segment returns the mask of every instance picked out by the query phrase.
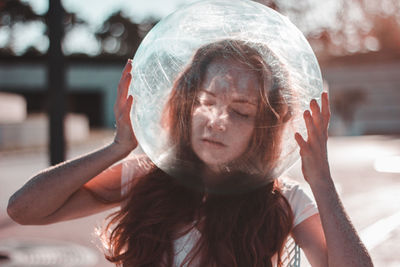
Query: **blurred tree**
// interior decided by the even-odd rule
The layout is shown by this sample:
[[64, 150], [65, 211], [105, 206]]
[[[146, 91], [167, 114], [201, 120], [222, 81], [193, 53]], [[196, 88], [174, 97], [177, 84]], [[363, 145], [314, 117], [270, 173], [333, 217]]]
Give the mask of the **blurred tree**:
[[[396, 52], [400, 52], [399, 38], [400, 26], [400, 0], [329, 0], [325, 1], [313, 0], [253, 0], [272, 8], [289, 17], [294, 24], [298, 26], [308, 39], [319, 57], [326, 57], [356, 53], [382, 50]], [[151, 17], [145, 22], [138, 24], [134, 22], [121, 11], [112, 14], [94, 34], [101, 45], [100, 52], [103, 56], [132, 56], [144, 35], [157, 20]], [[15, 37], [18, 26], [34, 23], [38, 23], [45, 26], [45, 18], [35, 13], [29, 5], [21, 0], [2, 0], [0, 4], [0, 32], [4, 38], [0, 48], [0, 53], [15, 54], [30, 53], [28, 54], [46, 53], [47, 49], [39, 49], [37, 44], [28, 45], [23, 52], [19, 52], [15, 45]], [[64, 22], [66, 35], [79, 24], [86, 24], [74, 14], [67, 12]], [[46, 28], [43, 33], [48, 41]]]
[[334, 22], [328, 27], [324, 27], [312, 33], [309, 37], [310, 42], [319, 48], [319, 52], [328, 55], [342, 55], [380, 51], [385, 52], [400, 53], [399, 37], [400, 29], [400, 0], [355, 0], [351, 1], [345, 0], [340, 0], [340, 7], [336, 12]]
[[[374, 23], [374, 28], [370, 31], [368, 36], [374, 36], [378, 40], [379, 44], [379, 50], [386, 52], [393, 53], [400, 53], [400, 29], [399, 25], [400, 19], [398, 21], [395, 16], [391, 16], [385, 17], [380, 16], [375, 18]], [[400, 9], [399, 12], [400, 15]]]
[[7, 37], [4, 44], [0, 49], [0, 54], [15, 54], [15, 48], [14, 50], [15, 42], [15, 29], [18, 25], [27, 23], [36, 22], [44, 24], [44, 18], [34, 12], [29, 4], [24, 3], [19, 0], [8, 0], [0, 2], [0, 29]]
[[24, 22], [38, 20], [42, 20], [42, 17], [34, 12], [29, 4], [24, 3], [19, 0], [6, 0], [0, 2], [0, 26], [12, 26], [19, 22]]
[[310, 0], [299, 1], [295, 0], [254, 0], [268, 6], [289, 17], [294, 24], [306, 35], [316, 53], [321, 57], [325, 57], [382, 50], [387, 50], [398, 53], [400, 52], [399, 38], [400, 28], [400, 0], [330, 0], [326, 1]]
[[[20, 0], [6, 0], [4, 1], [0, 1], [0, 31], [6, 36], [4, 44], [0, 48], [0, 54], [11, 55], [17, 55], [21, 56], [25, 55], [42, 55], [47, 53], [48, 45], [48, 30], [46, 26], [46, 20], [47, 22], [46, 14], [39, 14], [35, 13], [30, 5]], [[24, 27], [28, 27], [32, 24], [39, 24], [35, 27], [43, 27], [43, 36], [47, 41], [47, 47], [44, 49], [40, 49], [34, 44], [29, 44], [22, 48], [17, 47], [16, 36], [21, 33], [19, 31]], [[69, 12], [65, 12], [64, 21], [63, 22], [66, 34], [78, 25], [85, 25], [88, 23], [77, 17], [77, 15]]]
[[156, 19], [150, 18], [139, 24], [134, 23], [123, 15], [122, 11], [117, 11], [109, 17], [95, 34], [96, 38], [101, 42], [101, 55], [115, 55], [123, 57], [132, 57], [137, 49], [141, 41], [147, 32], [156, 24]]

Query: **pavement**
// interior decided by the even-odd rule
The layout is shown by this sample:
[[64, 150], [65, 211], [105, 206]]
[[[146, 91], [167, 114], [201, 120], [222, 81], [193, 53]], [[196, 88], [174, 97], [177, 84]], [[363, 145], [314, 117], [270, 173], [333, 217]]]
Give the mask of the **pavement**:
[[[329, 157], [332, 175], [348, 214], [370, 252], [376, 266], [395, 267], [400, 266], [400, 193], [400, 136], [359, 136], [355, 137], [331, 137], [328, 144]], [[47, 248], [47, 259], [53, 254], [54, 264], [44, 266], [93, 266], [106, 267], [115, 266], [105, 260], [103, 254], [98, 248], [99, 242], [94, 233], [94, 228], [101, 225], [104, 219], [111, 211], [105, 212], [81, 219], [43, 226], [22, 226], [15, 223], [7, 216], [6, 209], [8, 198], [30, 178], [36, 173], [47, 167], [49, 162], [45, 146], [20, 150], [0, 151], [0, 266], [29, 266], [27, 265], [5, 265], [2, 259], [15, 247], [27, 249], [28, 246]], [[71, 144], [68, 148], [67, 159], [72, 158], [90, 151], [103, 145], [112, 140], [113, 133], [109, 131], [92, 131], [89, 138], [84, 142]], [[290, 176], [303, 184], [306, 189], [307, 185], [302, 178], [300, 165], [296, 164], [289, 172]], [[56, 256], [62, 254], [64, 261], [56, 260]], [[73, 254], [77, 260], [80, 256], [81, 262], [72, 262]], [[54, 250], [50, 256], [49, 248], [62, 248], [64, 249]], [[85, 250], [85, 255], [78, 253]], [[303, 266], [307, 266], [303, 258]]]

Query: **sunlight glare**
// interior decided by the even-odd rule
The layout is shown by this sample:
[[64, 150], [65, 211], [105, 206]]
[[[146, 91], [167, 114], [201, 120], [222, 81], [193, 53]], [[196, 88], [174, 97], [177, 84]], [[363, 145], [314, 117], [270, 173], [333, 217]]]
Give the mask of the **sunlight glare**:
[[374, 169], [379, 172], [398, 173], [400, 173], [400, 156], [389, 156], [385, 157], [377, 158], [374, 163]]

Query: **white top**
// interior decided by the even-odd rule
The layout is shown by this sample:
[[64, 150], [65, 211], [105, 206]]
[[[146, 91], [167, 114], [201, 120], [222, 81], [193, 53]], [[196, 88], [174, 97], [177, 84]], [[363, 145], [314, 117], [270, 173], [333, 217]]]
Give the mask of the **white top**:
[[[292, 180], [279, 178], [279, 180], [282, 186], [281, 189], [284, 196], [288, 201], [292, 209], [294, 217], [294, 224], [293, 228], [309, 217], [319, 212], [318, 211], [314, 198], [300, 187], [299, 183]], [[186, 256], [191, 250], [201, 235], [197, 229], [193, 228], [190, 232], [176, 240], [175, 241], [175, 266], [180, 266], [180, 265]], [[136, 164], [131, 164], [134, 162], [128, 159], [123, 162], [121, 181], [121, 194], [126, 195], [129, 190], [128, 185], [130, 180], [135, 172], [135, 165], [136, 167], [138, 162], [136, 158]]]

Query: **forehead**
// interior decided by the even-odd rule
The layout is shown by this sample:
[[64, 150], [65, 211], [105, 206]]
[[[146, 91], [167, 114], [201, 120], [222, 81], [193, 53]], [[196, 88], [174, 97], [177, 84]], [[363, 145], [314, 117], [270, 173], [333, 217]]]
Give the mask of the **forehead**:
[[256, 71], [251, 70], [249, 67], [232, 60], [215, 60], [208, 65], [202, 84], [202, 89], [218, 94], [224, 94], [237, 95], [254, 98], [256, 97], [261, 86]]

